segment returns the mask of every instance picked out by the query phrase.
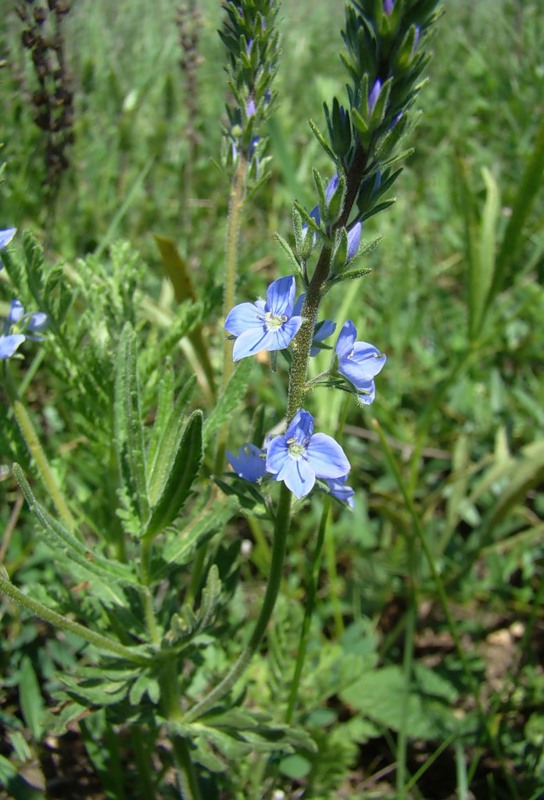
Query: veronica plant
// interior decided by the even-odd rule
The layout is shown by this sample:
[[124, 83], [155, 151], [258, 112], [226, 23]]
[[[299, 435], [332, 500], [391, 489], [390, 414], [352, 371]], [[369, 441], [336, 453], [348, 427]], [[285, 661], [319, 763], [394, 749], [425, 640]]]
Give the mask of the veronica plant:
[[[78, 676], [65, 675], [57, 696], [63, 701], [63, 722], [95, 711], [100, 736], [115, 739], [119, 719], [132, 727], [138, 774], [147, 797], [159, 795], [154, 759], [165, 732], [171, 745], [165, 758], [175, 765], [181, 796], [188, 800], [207, 797], [195, 763], [208, 775], [255, 750], [291, 752], [301, 745], [309, 752], [317, 746], [307, 733], [291, 725], [305, 654], [312, 602], [308, 602], [284, 720], [241, 708], [241, 698], [232, 693], [262, 643], [279, 596], [292, 513], [316, 490], [326, 494], [314, 567], [318, 562], [331, 497], [353, 508], [349, 460], [341, 445], [308, 410], [311, 391], [343, 391], [365, 407], [376, 399], [376, 378], [387, 360], [375, 345], [359, 340], [353, 321], [321, 319], [320, 308], [324, 296], [342, 283], [368, 274], [358, 260], [376, 244], [362, 241], [366, 219], [392, 205], [387, 193], [400, 173], [401, 138], [407, 129], [425, 65], [425, 40], [436, 15], [436, 0], [350, 0], [346, 6], [343, 62], [348, 74], [347, 98], [325, 106], [326, 135], [312, 123], [312, 130], [331, 163], [326, 180], [314, 170], [315, 203], [310, 211], [294, 202], [292, 243], [278, 236], [294, 273], [272, 281], [260, 300], [235, 304], [234, 292], [242, 204], [269, 172], [262, 126], [273, 107], [272, 81], [278, 65], [277, 4], [274, 0], [224, 0], [225, 23], [220, 35], [227, 48], [231, 94], [222, 160], [230, 185], [224, 290], [225, 346], [221, 394], [207, 416], [195, 404], [195, 378], [176, 376], [169, 360], [179, 339], [195, 331], [210, 310], [205, 301], [185, 304], [161, 344], [137, 336], [142, 276], [134, 258], [122, 248], [113, 252], [111, 270], [91, 257], [67, 283], [58, 268], [48, 269], [33, 239], [24, 237], [24, 269], [16, 259], [6, 259], [7, 273], [41, 311], [28, 315], [20, 304], [12, 304], [5, 325], [3, 367], [17, 376], [16, 349], [49, 325], [46, 345], [57, 356], [56, 375], [78, 394], [77, 414], [88, 436], [87, 458], [94, 458], [116, 487], [99, 521], [70, 509], [11, 378], [9, 393], [20, 431], [57, 514], [53, 515], [37, 498], [19, 466], [12, 470], [41, 530], [86, 597], [76, 609], [84, 622], [74, 622], [73, 606], [44, 597], [29, 597], [1, 572], [0, 589], [34, 614], [84, 640], [93, 656], [78, 665]], [[217, 536], [212, 557], [205, 546], [245, 504], [245, 483], [274, 526], [267, 585], [254, 627], [241, 653], [217, 680], [225, 654], [210, 635], [235, 589], [236, 553]], [[246, 387], [252, 359], [262, 350], [286, 357], [288, 394], [284, 417], [269, 435], [227, 454], [235, 473], [224, 474], [223, 456], [230, 439], [228, 421]], [[311, 355], [330, 349], [330, 366], [311, 381], [308, 376]], [[11, 230], [1, 232], [0, 245], [10, 242]], [[324, 343], [338, 330], [335, 346]]]

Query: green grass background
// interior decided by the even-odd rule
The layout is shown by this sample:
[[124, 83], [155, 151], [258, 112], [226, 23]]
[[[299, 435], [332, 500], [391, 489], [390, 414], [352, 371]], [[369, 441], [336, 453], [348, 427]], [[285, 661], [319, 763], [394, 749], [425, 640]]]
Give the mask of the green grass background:
[[[358, 493], [354, 514], [337, 511], [329, 531], [306, 689], [307, 708], [334, 709], [333, 652], [355, 626], [379, 665], [398, 669], [418, 694], [415, 665], [434, 668], [457, 688], [459, 734], [446, 741], [435, 732], [421, 753], [413, 744], [408, 724], [391, 714], [399, 688], [390, 674], [376, 687], [339, 695], [358, 719], [371, 720], [363, 731], [323, 721], [322, 771], [314, 773], [308, 797], [400, 797], [387, 781], [375, 790], [364, 779], [393, 759], [406, 766], [401, 791], [412, 797], [468, 797], [512, 798], [512, 775], [520, 798], [536, 798], [544, 786], [544, 683], [540, 664], [544, 634], [542, 613], [544, 426], [543, 348], [544, 202], [541, 186], [544, 163], [544, 15], [540, 2], [446, 0], [432, 45], [434, 55], [420, 99], [421, 118], [406, 143], [415, 150], [395, 187], [396, 205], [367, 222], [363, 236], [384, 238], [368, 259], [372, 274], [328, 298], [325, 309], [338, 320], [353, 318], [361, 336], [388, 354], [374, 405], [364, 412], [349, 406], [344, 445], [354, 466], [351, 481]], [[196, 152], [190, 149], [173, 3], [168, 0], [123, 2], [78, 0], [66, 20], [66, 40], [76, 99], [76, 141], [53, 221], [44, 205], [42, 136], [32, 123], [28, 94], [34, 88], [31, 64], [19, 44], [19, 21], [9, 9], [0, 42], [7, 65], [0, 74], [4, 179], [0, 186], [0, 225], [28, 228], [48, 244], [50, 259], [62, 261], [68, 277], [77, 272], [77, 259], [97, 251], [107, 260], [111, 243], [124, 238], [143, 255], [145, 293], [168, 315], [173, 307], [151, 232], [172, 237], [192, 266], [196, 291], [221, 283], [228, 184], [212, 162], [219, 155], [226, 80], [219, 37], [220, 11], [211, 0], [198, 4], [202, 14]], [[330, 166], [306, 124], [309, 117], [324, 129], [322, 102], [343, 91], [344, 78], [338, 54], [343, 3], [284, 1], [282, 13], [283, 54], [277, 87], [280, 99], [269, 133], [273, 177], [246, 209], [241, 242], [240, 301], [262, 294], [269, 281], [290, 270], [272, 235], [289, 236], [292, 200], [313, 206], [312, 166], [329, 176]], [[283, 609], [286, 630], [294, 627], [304, 599], [304, 565], [319, 515], [319, 499], [302, 513], [293, 536], [286, 579], [286, 596], [300, 603], [295, 623]], [[60, 386], [49, 387], [47, 365], [43, 366], [41, 390], [35, 390], [44, 410], [46, 445], [52, 452], [77, 436], [77, 425], [64, 415]], [[247, 406], [266, 404], [271, 424], [280, 420], [285, 404], [285, 380], [263, 368]], [[333, 432], [343, 412], [344, 395], [321, 392], [311, 402], [321, 430]], [[213, 364], [219, 370], [222, 335], [217, 314], [205, 321]], [[249, 587], [263, 580], [267, 560], [257, 547], [244, 575]], [[86, 504], [99, 478], [79, 467], [79, 499]], [[444, 793], [431, 779], [435, 755], [445, 742]], [[488, 718], [488, 738], [473, 720], [477, 695]], [[369, 710], [363, 698], [381, 691], [391, 704]], [[0, 288], [4, 311], [11, 291], [3, 273]], [[250, 793], [251, 775], [240, 766], [239, 782]], [[185, 162], [194, 156], [192, 183], [187, 188]], [[334, 753], [342, 753], [343, 774], [334, 775]], [[7, 552], [13, 565], [30, 551], [22, 549]], [[279, 772], [292, 780], [296, 766], [287, 764]], [[493, 678], [493, 665], [503, 657], [506, 666]]]

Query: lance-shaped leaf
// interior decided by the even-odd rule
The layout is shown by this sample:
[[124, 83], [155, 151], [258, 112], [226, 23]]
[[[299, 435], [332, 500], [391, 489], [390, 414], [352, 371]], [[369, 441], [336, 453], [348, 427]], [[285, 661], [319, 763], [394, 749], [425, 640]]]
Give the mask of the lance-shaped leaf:
[[203, 455], [202, 412], [197, 410], [191, 416], [183, 431], [172, 415], [171, 423], [167, 428], [158, 450], [155, 469], [150, 482], [150, 497], [152, 506], [145, 530], [145, 537], [152, 537], [161, 531], [176, 518], [188, 497], [193, 483], [198, 473]]
[[171, 459], [179, 446], [185, 425], [185, 409], [196, 382], [196, 377], [190, 376], [174, 403], [173, 386], [173, 373], [168, 368], [165, 372], [165, 380], [161, 382], [156, 418], [149, 446], [147, 457], [147, 491], [150, 504], [153, 508], [157, 503], [166, 482], [171, 466]]
[[115, 601], [122, 604], [126, 601], [115, 584], [138, 587], [138, 583], [130, 568], [126, 565], [114, 560], [109, 559], [92, 550], [83, 542], [78, 539], [46, 510], [36, 499], [18, 464], [14, 464], [12, 469], [15, 477], [21, 488], [30, 509], [40, 524], [48, 542], [51, 547], [63, 553], [69, 560], [77, 565], [79, 572], [95, 587], [97, 579], [101, 581], [101, 588], [107, 587], [110, 594]]
[[249, 358], [239, 364], [236, 370], [229, 380], [224, 392], [219, 399], [216, 406], [208, 417], [206, 421], [204, 432], [206, 443], [210, 441], [212, 434], [219, 429], [224, 422], [231, 417], [236, 410], [246, 390], [253, 364]]
[[124, 492], [123, 495], [131, 506], [128, 510], [136, 514], [141, 522], [145, 520], [148, 510], [148, 504], [145, 475], [145, 456], [139, 381], [137, 371], [137, 359], [136, 334], [128, 322], [123, 329], [118, 351], [116, 368], [114, 422], [115, 440]]

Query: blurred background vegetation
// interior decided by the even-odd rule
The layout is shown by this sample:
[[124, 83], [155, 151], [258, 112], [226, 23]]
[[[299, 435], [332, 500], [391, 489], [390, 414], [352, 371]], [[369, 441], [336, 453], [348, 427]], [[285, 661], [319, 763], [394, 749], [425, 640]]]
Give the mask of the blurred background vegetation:
[[[377, 380], [377, 400], [368, 411], [349, 406], [344, 444], [353, 465], [350, 481], [357, 493], [355, 512], [336, 511], [329, 531], [304, 702], [310, 726], [322, 731], [321, 771], [297, 761], [280, 764], [280, 773], [296, 787], [311, 779], [312, 797], [393, 797], [387, 766], [403, 759], [415, 781], [405, 780], [414, 797], [537, 798], [544, 788], [543, 557], [544, 394], [543, 363], [544, 194], [540, 191], [544, 162], [544, 15], [539, 0], [446, 0], [433, 44], [434, 55], [421, 96], [421, 119], [405, 143], [414, 149], [396, 186], [397, 204], [368, 221], [362, 236], [384, 238], [367, 260], [374, 271], [361, 282], [327, 298], [329, 315], [353, 319], [361, 336], [388, 354], [387, 366]], [[79, 259], [101, 259], [110, 271], [126, 257], [112, 244], [125, 239], [142, 258], [138, 274], [143, 316], [158, 336], [172, 318], [174, 302], [152, 233], [172, 238], [189, 265], [197, 294], [221, 286], [228, 183], [212, 160], [219, 160], [225, 85], [218, 2], [201, 0], [196, 97], [187, 102], [173, 1], [77, 0], [63, 21], [66, 57], [74, 92], [74, 145], [55, 205], [44, 190], [44, 133], [33, 123], [35, 79], [29, 54], [20, 44], [21, 22], [8, 6], [0, 36], [3, 160], [7, 164], [0, 190], [0, 226], [26, 228], [47, 246], [47, 259], [61, 262], [66, 281], [77, 281]], [[239, 301], [256, 297], [271, 280], [291, 269], [273, 239], [274, 230], [288, 238], [293, 198], [313, 207], [312, 166], [329, 178], [330, 166], [306, 123], [309, 117], [324, 130], [322, 102], [342, 93], [343, 73], [338, 55], [344, 3], [283, 1], [283, 54], [278, 83], [279, 103], [269, 131], [274, 176], [246, 206]], [[91, 516], [100, 512], [91, 488], [100, 485], [100, 458], [78, 461], [78, 422], [63, 414], [62, 384], [46, 356], [28, 396], [41, 418], [45, 445]], [[307, 553], [319, 518], [319, 497], [298, 518], [289, 556], [285, 595], [298, 604], [281, 610], [277, 628], [279, 658], [302, 614]], [[19, 529], [2, 555], [20, 582], [48, 581], [53, 572], [22, 513]], [[447, 699], [459, 721], [459, 737], [424, 727], [429, 708], [416, 705], [420, 684], [429, 680], [433, 669], [436, 695]], [[266, 404], [270, 426], [282, 418], [286, 392], [284, 380], [262, 365], [262, 380], [253, 382], [247, 410]], [[27, 654], [41, 651], [40, 627], [19, 628], [10, 620], [1, 673], [14, 676]], [[334, 675], [332, 664], [363, 647], [375, 682], [354, 691]], [[344, 410], [342, 393], [321, 392], [311, 399], [320, 430], [333, 432]], [[204, 324], [214, 364], [219, 371], [222, 336], [218, 299]], [[258, 545], [242, 568], [248, 594], [266, 573], [266, 564]], [[1, 485], [0, 527], [7, 526], [16, 491], [8, 478]], [[401, 721], [392, 706], [405, 695], [407, 675], [415, 705]], [[0, 310], [6, 311], [12, 292], [3, 272], [0, 278]], [[229, 535], [253, 539], [256, 529], [240, 522]], [[269, 677], [264, 661], [256, 669], [257, 693]], [[232, 431], [232, 450], [245, 440], [242, 430]], [[251, 778], [240, 765], [240, 785], [251, 786]], [[233, 615], [243, 617], [243, 607], [233, 604]], [[183, 351], [175, 362], [183, 375]], [[6, 677], [5, 692], [17, 682]]]

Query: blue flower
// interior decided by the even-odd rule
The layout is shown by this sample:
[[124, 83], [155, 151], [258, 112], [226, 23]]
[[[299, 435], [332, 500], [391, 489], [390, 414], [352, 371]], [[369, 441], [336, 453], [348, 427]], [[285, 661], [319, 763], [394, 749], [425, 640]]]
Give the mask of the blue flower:
[[355, 492], [351, 487], [344, 485], [347, 479], [347, 475], [340, 478], [334, 479], [329, 479], [324, 481], [329, 490], [329, 493], [343, 503], [347, 504], [348, 508], [354, 509], [354, 499]]
[[42, 312], [25, 313], [24, 308], [18, 300], [14, 299], [11, 303], [10, 310], [3, 326], [3, 333], [0, 337], [0, 360], [8, 359], [12, 357], [20, 346], [27, 338], [36, 341], [40, 341], [42, 337], [29, 334], [39, 334], [45, 329], [48, 323], [48, 315]]
[[389, 16], [392, 13], [394, 5], [394, 0], [383, 0], [383, 9], [385, 14]]
[[264, 350], [273, 351], [285, 349], [297, 333], [302, 323], [302, 317], [294, 314], [294, 307], [296, 284], [294, 276], [290, 276], [274, 281], [268, 288], [266, 301], [258, 300], [254, 303], [243, 303], [234, 307], [227, 316], [225, 323], [225, 330], [237, 337], [233, 350], [233, 360], [236, 361]]
[[[0, 250], [4, 249], [12, 240], [16, 232], [16, 228], [7, 228], [9, 229], [0, 230]], [[3, 267], [2, 261], [0, 257], [0, 269], [4, 268]]]
[[315, 485], [316, 478], [321, 478], [326, 480], [342, 478], [349, 472], [350, 466], [342, 447], [331, 437], [323, 433], [313, 434], [313, 416], [302, 408], [296, 414], [285, 433], [274, 438], [268, 448], [266, 458], [266, 469], [278, 481], [284, 481], [286, 485], [299, 499], [307, 495]]
[[0, 360], [8, 359], [15, 354], [20, 345], [24, 342], [26, 337], [22, 334], [12, 334], [10, 335], [0, 335]]
[[386, 356], [382, 354], [370, 343], [356, 341], [357, 331], [353, 322], [349, 319], [341, 329], [336, 346], [336, 352], [338, 359], [338, 370], [354, 387], [357, 391], [361, 402], [366, 405], [371, 404], [375, 397], [375, 389], [374, 378], [382, 369], [386, 360]]
[[240, 447], [238, 457], [234, 456], [231, 452], [227, 450], [227, 456], [230, 464], [238, 476], [253, 483], [257, 483], [261, 481], [266, 474], [266, 460], [265, 449], [261, 450], [255, 445], [251, 443], [247, 443]]

